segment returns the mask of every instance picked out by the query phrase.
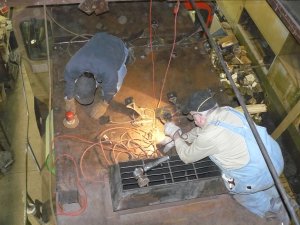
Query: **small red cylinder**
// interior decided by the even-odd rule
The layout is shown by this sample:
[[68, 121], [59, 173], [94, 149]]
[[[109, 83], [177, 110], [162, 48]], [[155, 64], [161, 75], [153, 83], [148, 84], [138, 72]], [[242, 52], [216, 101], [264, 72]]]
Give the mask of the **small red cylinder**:
[[66, 120], [70, 122], [70, 121], [74, 120], [74, 116], [75, 116], [73, 112], [69, 111], [65, 113], [65, 116]]

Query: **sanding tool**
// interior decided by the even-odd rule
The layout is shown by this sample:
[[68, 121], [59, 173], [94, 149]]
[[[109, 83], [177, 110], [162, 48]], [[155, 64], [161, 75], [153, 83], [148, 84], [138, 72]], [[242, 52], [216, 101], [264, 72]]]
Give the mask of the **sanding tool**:
[[64, 126], [67, 128], [75, 128], [77, 127], [79, 123], [79, 119], [78, 119], [77, 115], [70, 111], [69, 111], [65, 113], [65, 117], [63, 121]]
[[168, 122], [172, 121], [172, 112], [170, 108], [166, 107], [160, 107], [162, 108], [157, 108], [155, 111], [156, 118], [158, 118], [164, 125], [167, 121]]

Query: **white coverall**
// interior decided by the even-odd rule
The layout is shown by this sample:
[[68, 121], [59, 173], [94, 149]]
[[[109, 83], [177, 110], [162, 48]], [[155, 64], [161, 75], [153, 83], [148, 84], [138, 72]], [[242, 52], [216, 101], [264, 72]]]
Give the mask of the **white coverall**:
[[[238, 202], [252, 212], [263, 218], [268, 212], [277, 213], [281, 210], [285, 211], [284, 207], [281, 201], [273, 180], [262, 155], [258, 145], [246, 120], [243, 114], [229, 107], [216, 108], [212, 113], [208, 115], [206, 126], [202, 128], [197, 127], [185, 134], [175, 140], [176, 151], [183, 162], [188, 163], [200, 160], [208, 156], [218, 165], [222, 172], [225, 185], [229, 191]], [[284, 164], [281, 150], [277, 142], [268, 135], [264, 127], [257, 126], [257, 129], [279, 176], [282, 173]], [[283, 212], [283, 218], [278, 218], [284, 222], [289, 220], [287, 214]]]

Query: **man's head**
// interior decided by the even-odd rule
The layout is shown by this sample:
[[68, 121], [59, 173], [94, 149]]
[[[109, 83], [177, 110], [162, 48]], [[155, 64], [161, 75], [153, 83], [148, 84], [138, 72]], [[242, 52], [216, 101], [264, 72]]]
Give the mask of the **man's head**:
[[92, 103], [93, 102], [96, 89], [96, 82], [93, 74], [86, 72], [80, 76], [75, 82], [75, 98], [80, 104], [87, 105]]
[[211, 109], [216, 106], [217, 103], [211, 92], [212, 91], [205, 89], [207, 90], [201, 90], [196, 92], [191, 95], [184, 109], [184, 113], [187, 114], [191, 112], [191, 111], [198, 112], [203, 112]]
[[205, 125], [207, 116], [208, 114], [211, 110], [212, 109], [217, 106], [217, 103], [210, 90], [201, 90], [192, 94], [188, 100], [188, 101], [184, 109], [184, 113], [187, 114], [189, 113], [192, 117], [189, 117], [189, 119], [194, 119], [197, 126], [201, 127]]

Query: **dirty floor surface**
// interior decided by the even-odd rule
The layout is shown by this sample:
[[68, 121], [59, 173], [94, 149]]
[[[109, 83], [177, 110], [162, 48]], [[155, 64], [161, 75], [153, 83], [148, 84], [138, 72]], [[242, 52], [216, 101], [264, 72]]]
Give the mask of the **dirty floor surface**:
[[[162, 204], [121, 212], [113, 212], [110, 193], [108, 170], [109, 166], [118, 162], [142, 158], [158, 157], [163, 154], [153, 148], [163, 133], [163, 124], [158, 120], [153, 118], [153, 111], [158, 107], [171, 110], [175, 115], [176, 122], [185, 129], [193, 128], [194, 124], [176, 112], [176, 107], [167, 100], [167, 92], [177, 92], [179, 106], [183, 103], [190, 94], [199, 89], [209, 87], [218, 91], [219, 79], [210, 66], [210, 62], [203, 48], [203, 39], [197, 34], [189, 16], [184, 9], [180, 10], [177, 20], [176, 39], [175, 49], [171, 55], [174, 32], [174, 19], [173, 10], [174, 4], [163, 2], [155, 2], [152, 9], [153, 47], [153, 56], [149, 44], [149, 2], [141, 3], [109, 3], [110, 11], [102, 15], [97, 16], [93, 15], [88, 16], [79, 11], [76, 6], [68, 6], [52, 7], [49, 11], [60, 27], [54, 24], [54, 37], [55, 43], [53, 51], [53, 96], [55, 147], [55, 154], [57, 158], [57, 175], [56, 189], [58, 193], [56, 198], [60, 200], [59, 193], [68, 197], [70, 204], [62, 204], [57, 200], [56, 208], [58, 213], [57, 218], [59, 225], [82, 224], [94, 225], [103, 224], [146, 224], [245, 224], [276, 224], [275, 221], [265, 221], [252, 214], [239, 205], [227, 194], [168, 204]], [[135, 61], [127, 67], [128, 71], [122, 87], [113, 100], [106, 114], [104, 119], [97, 121], [90, 118], [89, 113], [92, 106], [85, 106], [77, 105], [79, 125], [76, 129], [68, 129], [63, 126], [64, 113], [63, 74], [64, 66], [74, 52], [85, 42], [89, 35], [74, 38], [72, 44], [65, 43], [61, 40], [74, 37], [66, 32], [61, 26], [81, 35], [104, 31], [122, 37], [135, 52]], [[145, 108], [145, 121], [140, 121], [138, 116], [125, 106], [124, 100], [132, 96], [137, 107]], [[124, 151], [133, 146], [131, 141], [139, 145], [150, 143], [149, 148], [144, 151], [134, 150], [131, 155]], [[100, 96], [97, 92], [95, 102], [99, 101]], [[140, 135], [145, 130], [150, 136]], [[100, 146], [99, 140], [108, 141]], [[78, 200], [78, 203], [72, 203], [72, 199]], [[125, 139], [127, 146], [123, 147]]]

